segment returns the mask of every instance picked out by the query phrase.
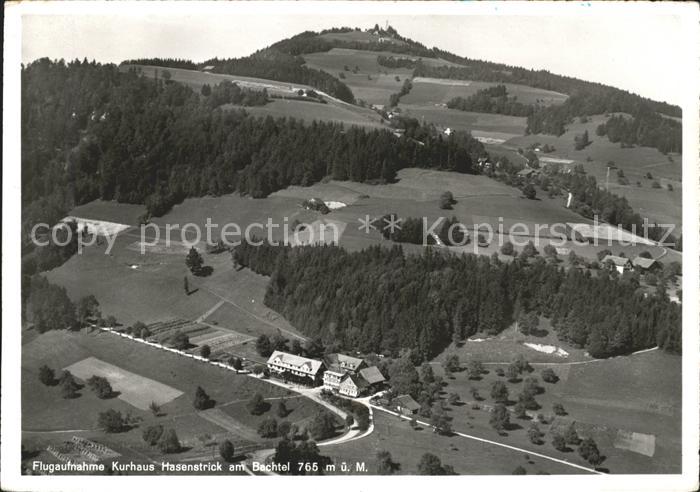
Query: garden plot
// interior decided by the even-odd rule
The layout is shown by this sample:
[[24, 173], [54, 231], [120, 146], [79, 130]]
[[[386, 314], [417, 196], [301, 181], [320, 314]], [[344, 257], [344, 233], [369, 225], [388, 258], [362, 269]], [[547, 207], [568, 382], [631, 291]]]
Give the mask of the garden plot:
[[94, 375], [105, 377], [110, 383], [115, 391], [119, 392], [118, 398], [142, 410], [148, 410], [150, 403], [154, 402], [159, 405], [165, 404], [180, 396], [183, 392], [156, 381], [125, 370], [94, 357], [89, 357], [64, 368], [85, 382]]
[[650, 457], [654, 456], [655, 450], [655, 443], [656, 439], [654, 435], [618, 430], [616, 438], [613, 444], [615, 448], [627, 450]]
[[129, 225], [106, 221], [72, 216], [68, 216], [60, 221], [64, 223], [71, 222], [76, 222], [77, 224], [78, 231], [81, 231], [87, 228], [88, 233], [95, 235], [108, 236], [113, 236], [129, 228]]

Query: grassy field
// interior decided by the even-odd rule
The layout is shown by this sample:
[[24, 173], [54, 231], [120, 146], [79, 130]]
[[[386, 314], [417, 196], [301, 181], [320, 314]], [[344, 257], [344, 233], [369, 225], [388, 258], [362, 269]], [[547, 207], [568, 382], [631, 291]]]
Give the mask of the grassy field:
[[338, 465], [343, 462], [354, 468], [356, 463], [366, 463], [369, 474], [376, 474], [376, 453], [385, 450], [390, 452], [394, 461], [400, 465], [399, 474], [412, 475], [417, 474], [419, 461], [424, 453], [431, 453], [439, 457], [444, 465], [451, 465], [457, 473], [464, 475], [475, 474], [483, 475], [496, 474], [508, 475], [518, 466], [524, 467], [529, 475], [543, 472], [553, 474], [564, 474], [577, 473], [576, 469], [560, 464], [507, 449], [455, 436], [442, 436], [420, 426], [413, 431], [406, 420], [375, 410], [374, 415], [375, 431], [366, 438], [335, 446], [322, 447], [322, 453], [332, 457]]
[[[413, 81], [413, 87], [410, 93], [401, 99], [404, 104], [427, 105], [444, 104], [456, 97], [466, 98], [481, 90], [498, 85], [492, 82], [469, 81], [420, 77], [416, 77]], [[568, 97], [564, 94], [517, 84], [505, 84], [509, 96], [516, 97], [519, 102], [526, 104], [539, 104], [546, 105], [562, 103]]]
[[[327, 52], [303, 54], [307, 67], [323, 70], [337, 77], [342, 72], [346, 78], [340, 79], [349, 86], [357, 99], [361, 99], [370, 104], [388, 105], [390, 94], [399, 92], [404, 80], [412, 76], [413, 70], [406, 68], [390, 68], [377, 64], [377, 56], [392, 56], [396, 58], [405, 58], [418, 59], [417, 57], [386, 52], [365, 51], [339, 48], [335, 48]], [[458, 66], [443, 59], [432, 58], [420, 58], [424, 64], [430, 66]], [[362, 37], [369, 39], [365, 33], [361, 33]], [[356, 33], [346, 33], [353, 37]], [[346, 65], [350, 70], [345, 70]], [[353, 70], [357, 67], [356, 74]]]
[[[230, 439], [242, 453], [256, 445], [268, 445], [272, 441], [257, 436], [257, 427], [262, 419], [276, 415], [276, 403], [284, 398], [290, 411], [285, 420], [303, 427], [321, 407], [306, 398], [273, 385], [136, 343], [105, 333], [47, 332], [22, 345], [22, 375], [23, 443], [31, 450], [40, 451], [50, 444], [56, 445], [77, 435], [98, 441], [121, 453], [124, 461], [147, 462], [163, 458], [156, 449], [149, 447], [141, 438], [142, 429], [155, 423], [175, 429], [185, 450], [168, 458], [174, 461], [186, 461], [219, 456], [207, 443]], [[76, 399], [62, 399], [59, 386], [45, 386], [38, 381], [38, 367], [44, 363], [57, 370], [90, 358], [116, 369], [128, 368], [130, 373], [176, 390], [183, 394], [161, 405], [161, 415], [157, 416], [118, 397], [100, 400], [85, 386]], [[143, 421], [129, 431], [107, 435], [97, 428], [97, 414], [108, 409], [114, 409]], [[200, 384], [216, 402], [214, 409], [198, 412], [191, 406], [195, 390]], [[245, 405], [256, 392], [262, 394], [270, 404], [270, 409], [261, 416], [250, 415]], [[56, 461], [44, 450], [38, 458], [48, 462]], [[225, 419], [210, 418], [208, 412], [224, 415]], [[148, 386], [141, 386], [142, 391], [150, 390]]]
[[[510, 419], [519, 425], [510, 430], [503, 442], [577, 462], [581, 459], [576, 451], [560, 453], [551, 446], [552, 429], [559, 429], [574, 420], [580, 435], [593, 437], [606, 458], [601, 466], [613, 473], [677, 473], [680, 469], [680, 446], [681, 442], [680, 413], [681, 406], [680, 357], [656, 351], [575, 365], [536, 365], [534, 373], [527, 375], [538, 377], [545, 391], [535, 398], [542, 407], [538, 412], [553, 417], [552, 407], [553, 403], [562, 403], [568, 413], [567, 417], [559, 417], [550, 425], [540, 425], [540, 429], [547, 433], [544, 445], [529, 444], [525, 431], [529, 425], [528, 420]], [[481, 380], [469, 380], [464, 372], [456, 373], [444, 389], [445, 393], [457, 393], [467, 405], [451, 407], [452, 425], [454, 429], [493, 439], [495, 432], [488, 426], [488, 411], [472, 409], [473, 398], [469, 388], [476, 388], [485, 400], [483, 404], [494, 405], [489, 395], [491, 384], [497, 380], [506, 380], [495, 373], [496, 365], [490, 364]], [[652, 457], [627, 449], [623, 437], [632, 433], [646, 434], [654, 443]], [[544, 367], [552, 367], [561, 379], [555, 384], [543, 383], [539, 374]], [[516, 400], [522, 383], [506, 382], [512, 400]], [[501, 349], [498, 358], [517, 353], [512, 344]], [[477, 357], [483, 361], [493, 360], [485, 351]], [[441, 366], [434, 366], [436, 373], [442, 374]]]
[[506, 140], [520, 136], [524, 134], [526, 125], [526, 118], [513, 116], [470, 112], [447, 108], [443, 106], [434, 106], [410, 104], [405, 104], [401, 101], [400, 108], [405, 115], [416, 118], [427, 123], [431, 123], [441, 127], [447, 127], [459, 131], [470, 131], [475, 137], [486, 136]]
[[[607, 163], [612, 160], [622, 170], [629, 181], [630, 185], [619, 185], [617, 179], [617, 169], [612, 169], [610, 175], [610, 191], [627, 198], [631, 206], [642, 215], [660, 223], [682, 224], [682, 195], [681, 190], [682, 156], [677, 154], [670, 155], [672, 160], [655, 149], [647, 147], [621, 148], [619, 144], [614, 144], [605, 137], [598, 137], [595, 133], [596, 127], [607, 119], [602, 115], [595, 115], [586, 123], [575, 122], [569, 125], [566, 133], [559, 137], [548, 135], [533, 135], [516, 137], [505, 142], [504, 146], [511, 149], [525, 148], [534, 143], [553, 145], [557, 150], [545, 156], [568, 159], [584, 165], [586, 171], [595, 178], [601, 186], [606, 184]], [[592, 143], [584, 149], [578, 151], [574, 149], [574, 137], [587, 130]], [[651, 188], [652, 180], [645, 178], [647, 171], [651, 173], [654, 179], [660, 182], [662, 189]], [[671, 184], [674, 190], [668, 192], [666, 184]]]
[[346, 105], [326, 104], [314, 103], [295, 100], [283, 100], [277, 99], [263, 106], [247, 107], [234, 106], [229, 104], [222, 106], [222, 108], [238, 108], [243, 109], [250, 114], [256, 116], [271, 116], [275, 118], [294, 118], [302, 120], [308, 123], [315, 121], [335, 122], [342, 123], [347, 126], [360, 126], [372, 129], [388, 128], [382, 121], [380, 116], [375, 112], [368, 109]]

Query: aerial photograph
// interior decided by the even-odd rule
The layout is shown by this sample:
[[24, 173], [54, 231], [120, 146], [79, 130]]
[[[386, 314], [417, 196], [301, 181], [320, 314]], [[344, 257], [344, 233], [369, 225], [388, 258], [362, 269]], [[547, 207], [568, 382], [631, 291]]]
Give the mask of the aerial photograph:
[[[14, 307], [21, 315], [16, 353], [18, 458], [20, 476], [191, 475], [221, 476], [528, 475], [680, 475], [684, 472], [683, 397], [699, 388], [685, 386], [684, 349], [683, 164], [687, 115], [682, 77], [668, 71], [676, 59], [663, 53], [682, 33], [683, 8], [652, 25], [591, 17], [406, 15], [401, 12], [295, 15], [270, 5], [238, 12], [234, 1], [227, 11], [114, 16], [106, 14], [23, 15], [17, 104], [20, 112], [15, 243], [21, 243]], [[686, 248], [697, 235], [687, 231]]]

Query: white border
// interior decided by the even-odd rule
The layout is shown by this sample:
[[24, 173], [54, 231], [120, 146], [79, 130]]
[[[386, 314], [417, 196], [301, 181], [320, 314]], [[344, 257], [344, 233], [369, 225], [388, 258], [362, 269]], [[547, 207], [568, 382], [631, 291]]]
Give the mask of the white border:
[[[258, 490], [286, 486], [358, 491], [371, 490], [399, 484], [404, 488], [425, 490], [440, 480], [439, 486], [449, 487], [492, 488], [555, 490], [567, 489], [684, 491], [698, 489], [698, 387], [698, 328], [700, 324], [698, 313], [698, 186], [698, 114], [699, 63], [698, 7], [693, 3], [672, 3], [576, 2], [569, 3], [481, 2], [458, 3], [446, 2], [364, 2], [360, 3], [342, 2], [319, 3], [309, 2], [250, 2], [233, 4], [228, 2], [124, 2], [29, 2], [5, 4], [3, 147], [2, 324], [2, 424], [0, 483], [3, 490], [123, 490], [127, 487], [174, 490], [211, 487], [215, 490], [251, 487]], [[635, 14], [654, 15], [664, 12], [683, 14], [686, 45], [677, 47], [686, 54], [687, 62], [682, 68], [684, 84], [683, 121], [683, 221], [684, 225], [683, 284], [683, 347], [683, 475], [537, 476], [380, 477], [372, 476], [334, 477], [190, 477], [186, 476], [126, 477], [40, 477], [20, 475], [20, 341], [20, 244], [16, 239], [20, 226], [20, 144], [19, 105], [21, 33], [21, 14], [63, 15], [156, 15], [165, 11], [168, 15], [194, 13], [214, 15], [234, 10], [243, 13], [271, 13], [275, 15], [399, 15], [433, 15], [620, 16], [620, 22], [628, 22], [630, 9], [634, 9]]]

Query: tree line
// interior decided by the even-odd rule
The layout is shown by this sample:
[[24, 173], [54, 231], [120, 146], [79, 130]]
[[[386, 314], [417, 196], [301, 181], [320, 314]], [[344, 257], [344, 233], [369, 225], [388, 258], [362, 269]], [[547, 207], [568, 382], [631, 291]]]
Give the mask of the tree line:
[[479, 112], [501, 114], [516, 116], [527, 116], [534, 110], [534, 106], [518, 102], [516, 97], [508, 96], [507, 90], [505, 85], [500, 84], [495, 86], [479, 90], [474, 94], [466, 98], [460, 97], [456, 97], [447, 102], [447, 107], [451, 109], [456, 109], [464, 111]]
[[673, 352], [681, 351], [681, 312], [679, 306], [669, 301], [662, 292], [646, 297], [631, 283], [618, 280], [605, 271], [592, 273], [574, 268], [566, 270], [539, 258], [518, 258], [505, 264], [496, 258], [472, 255], [456, 256], [427, 248], [422, 255], [405, 255], [399, 245], [391, 248], [371, 247], [353, 254], [334, 246], [289, 248], [268, 246], [254, 247], [244, 243], [236, 248], [236, 262], [271, 277], [265, 297], [266, 305], [280, 313], [310, 336], [338, 342], [347, 350], [384, 353], [395, 356], [403, 349], [413, 349], [424, 359], [429, 359], [441, 352], [457, 337], [463, 339], [479, 331], [494, 335], [508, 327], [521, 312], [536, 312], [550, 319], [559, 337], [575, 346], [584, 347], [596, 358], [628, 353], [657, 345]]

